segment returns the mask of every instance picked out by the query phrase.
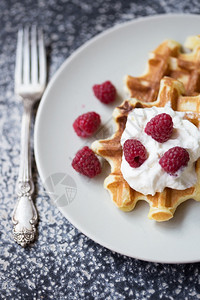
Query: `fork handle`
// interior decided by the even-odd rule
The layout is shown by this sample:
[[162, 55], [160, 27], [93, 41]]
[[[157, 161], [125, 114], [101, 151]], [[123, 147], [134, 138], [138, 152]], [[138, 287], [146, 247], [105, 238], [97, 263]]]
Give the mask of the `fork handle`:
[[15, 207], [13, 212], [12, 221], [14, 225], [13, 232], [14, 240], [19, 244], [24, 247], [32, 241], [34, 240], [36, 232], [36, 228], [35, 226], [38, 220], [38, 217], [36, 209], [32, 200], [32, 195], [34, 190], [34, 186], [32, 178], [31, 166], [30, 143], [30, 132], [33, 101], [25, 99], [24, 102], [24, 110], [22, 118], [21, 139], [21, 145], [20, 164], [19, 173], [16, 190], [18, 199]]

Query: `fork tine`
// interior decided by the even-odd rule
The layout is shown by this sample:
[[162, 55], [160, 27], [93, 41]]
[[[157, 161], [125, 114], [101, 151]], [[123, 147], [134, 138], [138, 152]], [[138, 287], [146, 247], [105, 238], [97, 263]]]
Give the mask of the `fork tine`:
[[38, 32], [38, 40], [39, 58], [39, 83], [43, 85], [45, 85], [46, 81], [46, 60], [45, 47], [44, 42], [43, 33], [41, 29], [39, 29]]
[[21, 83], [22, 77], [22, 61], [23, 61], [22, 57], [23, 53], [22, 54], [23, 44], [23, 29], [19, 29], [18, 34], [17, 44], [16, 57], [15, 74], [15, 88], [16, 90], [16, 86]]
[[31, 29], [31, 81], [34, 85], [35, 84], [38, 82], [38, 59], [37, 42], [37, 28], [34, 24]]
[[29, 34], [29, 27], [26, 27], [24, 30], [24, 51], [23, 56], [24, 54], [23, 71], [23, 82], [26, 84], [30, 83], [30, 51]]
[[42, 30], [38, 30], [36, 25], [33, 25], [20, 30], [19, 29], [18, 35], [17, 50], [16, 57], [15, 80], [15, 92], [19, 95], [24, 99], [29, 97], [32, 100], [39, 100], [41, 97], [44, 91], [46, 83], [46, 58], [45, 47]]

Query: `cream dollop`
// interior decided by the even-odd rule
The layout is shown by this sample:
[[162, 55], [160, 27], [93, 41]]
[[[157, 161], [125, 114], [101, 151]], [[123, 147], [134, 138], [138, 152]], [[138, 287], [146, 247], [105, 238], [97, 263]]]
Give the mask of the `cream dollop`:
[[[153, 195], [157, 192], [162, 192], [166, 186], [167, 187], [179, 190], [183, 190], [195, 185], [197, 178], [195, 167], [195, 163], [200, 156], [200, 131], [196, 126], [186, 119], [184, 119], [185, 113], [174, 111], [170, 106], [166, 105], [165, 107], [137, 108], [130, 112], [127, 119], [126, 127], [121, 138], [121, 142], [122, 148], [124, 143], [128, 139], [138, 139], [145, 147], [148, 153], [148, 158], [139, 168], [132, 168], [126, 160], [123, 154], [122, 158], [121, 169], [124, 178], [133, 189], [145, 195], [149, 194]], [[171, 115], [173, 122], [173, 132], [171, 138], [167, 141], [163, 143], [158, 142], [144, 132], [145, 126], [155, 115], [165, 113]], [[163, 170], [159, 163], [159, 159], [166, 151], [175, 146], [179, 146], [184, 148], [188, 151], [190, 158], [187, 166], [179, 170], [175, 176], [170, 175]]]

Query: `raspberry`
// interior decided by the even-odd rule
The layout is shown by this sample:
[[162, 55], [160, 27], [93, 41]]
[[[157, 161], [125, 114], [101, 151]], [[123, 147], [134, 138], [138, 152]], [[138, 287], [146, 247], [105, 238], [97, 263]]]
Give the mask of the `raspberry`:
[[114, 101], [116, 97], [116, 90], [112, 83], [109, 81], [105, 81], [105, 82], [101, 84], [97, 84], [93, 86], [93, 91], [95, 95], [99, 100], [105, 104], [106, 104], [110, 103]]
[[172, 119], [170, 115], [165, 113], [163, 113], [157, 115], [148, 122], [145, 128], [145, 133], [149, 135], [158, 142], [162, 143], [166, 141], [171, 137], [173, 129], [173, 123]]
[[164, 170], [171, 175], [176, 175], [176, 172], [182, 167], [183, 167], [187, 166], [189, 159], [189, 154], [184, 148], [177, 146], [175, 147], [174, 147], [165, 152], [164, 154], [159, 161], [159, 163]]
[[123, 148], [125, 158], [131, 167], [136, 168], [142, 165], [147, 158], [147, 153], [146, 149], [140, 141], [135, 139], [129, 139], [125, 141]]
[[87, 146], [86, 146], [77, 152], [72, 162], [72, 167], [78, 172], [82, 174], [91, 178], [92, 178], [97, 175], [101, 172], [101, 165], [99, 160], [92, 150]]
[[73, 126], [74, 129], [78, 136], [83, 137], [88, 137], [92, 135], [98, 128], [101, 122], [100, 115], [94, 112], [89, 112], [82, 115], [81, 115], [74, 121]]

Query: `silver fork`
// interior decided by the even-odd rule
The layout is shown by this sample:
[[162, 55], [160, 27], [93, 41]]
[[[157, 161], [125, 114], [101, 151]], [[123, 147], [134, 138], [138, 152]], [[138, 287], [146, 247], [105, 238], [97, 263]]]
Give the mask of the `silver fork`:
[[46, 82], [46, 58], [44, 42], [42, 31], [35, 26], [27, 27], [19, 30], [18, 35], [15, 72], [15, 93], [23, 99], [24, 110], [22, 118], [21, 139], [21, 148], [19, 172], [16, 189], [18, 199], [13, 213], [12, 220], [14, 226], [13, 230], [14, 240], [23, 247], [34, 240], [36, 232], [36, 226], [38, 219], [37, 211], [32, 200], [32, 195], [34, 190], [34, 186], [32, 178], [30, 150], [30, 129], [33, 106], [36, 101], [40, 99], [44, 91]]

